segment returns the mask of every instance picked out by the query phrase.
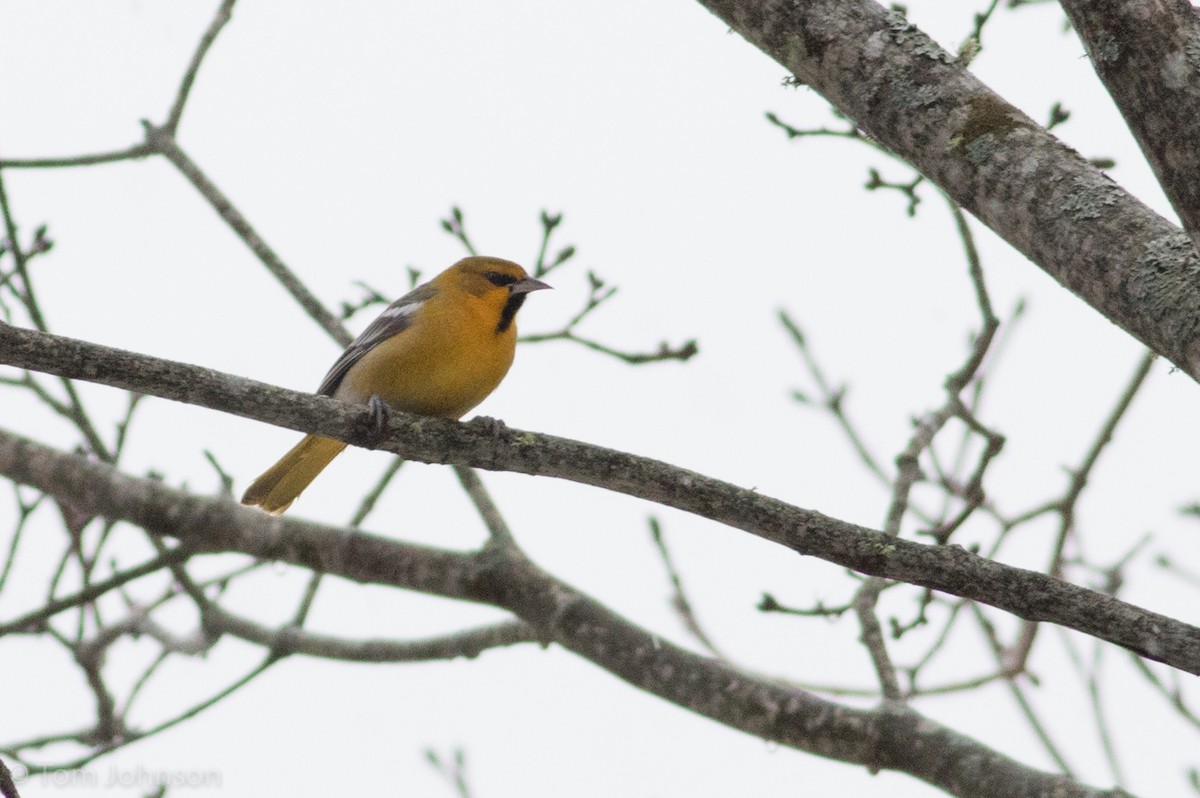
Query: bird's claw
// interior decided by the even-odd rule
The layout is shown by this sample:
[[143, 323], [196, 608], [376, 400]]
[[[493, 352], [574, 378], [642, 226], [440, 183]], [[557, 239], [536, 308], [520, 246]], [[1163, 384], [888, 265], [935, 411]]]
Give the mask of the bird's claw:
[[372, 395], [367, 403], [372, 415], [371, 424], [368, 432], [369, 438], [367, 442], [368, 448], [375, 449], [379, 448], [390, 436], [391, 407], [380, 396]]

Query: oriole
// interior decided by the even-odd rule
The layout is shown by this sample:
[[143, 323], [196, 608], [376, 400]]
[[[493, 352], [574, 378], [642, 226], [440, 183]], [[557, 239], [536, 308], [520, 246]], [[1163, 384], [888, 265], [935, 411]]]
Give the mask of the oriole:
[[[529, 276], [522, 267], [509, 261], [490, 257], [467, 257], [392, 303], [351, 343], [325, 376], [316, 393], [350, 402], [367, 404], [375, 396], [400, 411], [458, 420], [490, 394], [505, 376], [513, 362], [516, 337], [515, 317], [529, 292], [552, 287]], [[309, 434], [247, 488], [241, 503], [259, 507], [273, 515], [280, 515], [345, 446], [344, 442]]]

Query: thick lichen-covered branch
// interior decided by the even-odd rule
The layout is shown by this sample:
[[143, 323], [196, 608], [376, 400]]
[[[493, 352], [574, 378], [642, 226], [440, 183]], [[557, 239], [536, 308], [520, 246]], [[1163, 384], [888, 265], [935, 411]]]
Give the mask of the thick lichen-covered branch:
[[1031, 260], [1097, 310], [1196, 379], [1200, 379], [1200, 261], [1188, 235], [1149, 209], [1098, 169], [972, 75], [966, 67], [903, 17], [871, 0], [699, 0], [747, 40], [790, 71], [796, 81], [814, 88], [872, 139], [907, 161]]
[[1150, 3], [1114, 2], [1110, 0], [1062, 0], [1062, 6], [1083, 41], [1092, 64], [1120, 110], [1194, 244], [1200, 241], [1200, 183], [1194, 177], [1200, 162], [1200, 44], [1200, 17], [1190, 1], [1184, 0]]

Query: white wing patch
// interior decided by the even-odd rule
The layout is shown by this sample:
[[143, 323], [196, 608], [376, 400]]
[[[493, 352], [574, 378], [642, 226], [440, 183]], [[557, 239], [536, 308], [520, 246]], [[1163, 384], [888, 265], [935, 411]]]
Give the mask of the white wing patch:
[[423, 306], [424, 301], [399, 305], [395, 304], [391, 305], [380, 314], [380, 319], [399, 319], [413, 315]]
[[333, 396], [348, 371], [369, 351], [383, 341], [402, 332], [410, 326], [415, 315], [423, 306], [426, 301], [438, 292], [431, 284], [423, 284], [389, 305], [345, 350], [326, 375], [317, 391], [320, 395]]

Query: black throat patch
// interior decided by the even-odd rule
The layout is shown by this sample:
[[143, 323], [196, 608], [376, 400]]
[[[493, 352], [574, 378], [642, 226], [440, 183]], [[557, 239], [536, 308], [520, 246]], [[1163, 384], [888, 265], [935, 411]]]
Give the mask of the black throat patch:
[[502, 310], [496, 330], [497, 335], [504, 333], [512, 326], [516, 314], [523, 304], [527, 296], [527, 293], [518, 293], [516, 294], [511, 294]]

